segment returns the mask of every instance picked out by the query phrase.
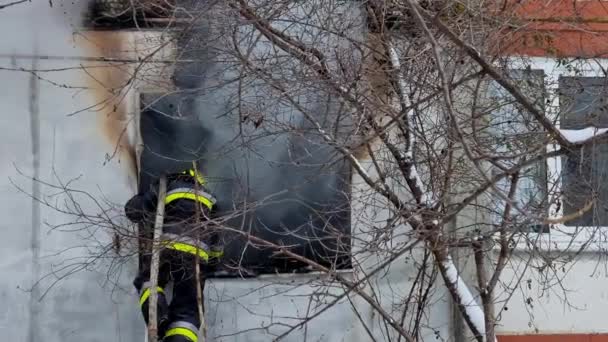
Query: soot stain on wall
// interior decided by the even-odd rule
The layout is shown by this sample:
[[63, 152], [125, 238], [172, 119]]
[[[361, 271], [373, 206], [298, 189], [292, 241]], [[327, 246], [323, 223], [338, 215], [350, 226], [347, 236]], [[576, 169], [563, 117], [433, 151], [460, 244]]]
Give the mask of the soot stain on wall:
[[[127, 104], [128, 99], [124, 95], [130, 73], [127, 69], [131, 67], [124, 63], [110, 63], [101, 61], [99, 62], [89, 62], [83, 67], [88, 86], [93, 96], [95, 105], [91, 110], [96, 112], [97, 121], [101, 131], [109, 145], [106, 159], [113, 159], [125, 164], [129, 173], [134, 177], [137, 172], [135, 150], [128, 138], [127, 129], [129, 122]], [[92, 56], [110, 58], [124, 58], [124, 49], [129, 35], [121, 32], [103, 31], [86, 31], [79, 36], [78, 45], [83, 48]]]

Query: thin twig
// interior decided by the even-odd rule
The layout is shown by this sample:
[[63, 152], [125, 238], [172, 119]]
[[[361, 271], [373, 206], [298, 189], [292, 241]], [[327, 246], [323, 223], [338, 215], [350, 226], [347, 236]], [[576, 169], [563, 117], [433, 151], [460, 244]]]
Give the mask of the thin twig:
[[493, 292], [495, 287], [499, 280], [502, 271], [506, 265], [509, 254], [509, 238], [507, 228], [510, 219], [511, 207], [512, 201], [515, 198], [517, 186], [519, 179], [519, 172], [516, 172], [512, 177], [508, 197], [511, 200], [506, 202], [500, 229], [500, 250], [496, 268], [490, 280], [487, 285], [483, 285], [488, 293]]
[[[41, 56], [25, 54], [0, 54], [0, 58], [23, 59], [57, 60], [81, 61], [113, 63], [128, 64], [142, 64], [142, 59], [132, 58], [115, 58], [100, 56], [95, 57], [91, 56], [82, 56], [40, 55]], [[193, 63], [200, 62], [200, 60], [184, 59], [160, 59], [156, 60], [152, 60], [153, 63], [166, 64], [172, 65], [176, 63]]]
[[31, 0], [18, 0], [13, 2], [1, 5], [0, 6], [0, 10], [8, 7], [20, 4]]

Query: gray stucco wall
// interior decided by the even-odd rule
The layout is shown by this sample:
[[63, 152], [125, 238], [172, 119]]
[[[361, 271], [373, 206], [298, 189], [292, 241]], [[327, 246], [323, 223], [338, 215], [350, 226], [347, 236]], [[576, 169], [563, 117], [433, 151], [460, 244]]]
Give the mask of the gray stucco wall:
[[[112, 240], [103, 228], [78, 224], [78, 217], [60, 212], [66, 202], [60, 190], [43, 184], [73, 181], [72, 187], [98, 196], [102, 194], [113, 201], [122, 201], [127, 195], [128, 184], [123, 172], [113, 164], [103, 166], [104, 148], [97, 139], [92, 139], [95, 133], [95, 121], [84, 115], [67, 117], [68, 113], [85, 104], [85, 100], [72, 98], [74, 91], [48, 85], [27, 73], [0, 71], [3, 91], [0, 97], [3, 113], [2, 130], [2, 165], [0, 169], [3, 236], [1, 240], [0, 289], [3, 302], [0, 331], [6, 341], [106, 341], [109, 333], [117, 337], [116, 341], [130, 340], [142, 332], [134, 322], [133, 298], [119, 287], [128, 288], [129, 279], [123, 276], [107, 279], [105, 274], [111, 260], [91, 258]], [[77, 200], [83, 212], [94, 215], [113, 206], [103, 203], [101, 208], [83, 196], [78, 196]], [[75, 79], [64, 72], [60, 77], [52, 76], [54, 80], [69, 82]], [[53, 62], [39, 63], [39, 68], [55, 68], [63, 64]], [[17, 66], [29, 68], [31, 61], [19, 59]], [[126, 264], [123, 269], [129, 273], [130, 265]]]
[[[74, 70], [33, 74], [5, 69], [52, 69], [73, 66], [75, 62], [27, 58], [27, 55], [75, 56], [81, 53], [70, 44], [70, 15], [61, 15], [64, 10], [73, 11], [78, 8], [65, 8], [58, 1], [51, 10], [46, 2], [35, 2], [0, 10], [0, 27], [4, 33], [0, 45], [0, 82], [1, 134], [0, 197], [3, 234], [0, 243], [0, 297], [3, 304], [0, 310], [0, 333], [2, 341], [138, 341], [144, 330], [139, 323], [130, 286], [131, 264], [126, 264], [110, 278], [106, 276], [110, 259], [95, 259], [89, 258], [109, 243], [111, 237], [103, 227], [87, 227], [83, 224], [65, 225], [79, 221], [78, 217], [64, 214], [52, 207], [63, 207], [65, 198], [58, 190], [43, 184], [74, 181], [70, 186], [120, 204], [129, 194], [129, 181], [124, 170], [116, 163], [103, 164], [108, 147], [99, 139], [93, 113], [86, 112], [73, 116], [67, 115], [92, 103], [90, 95], [78, 88], [84, 85], [80, 73]], [[112, 207], [112, 203], [101, 203], [102, 209], [84, 196], [79, 196], [78, 201], [83, 212], [93, 214]]]

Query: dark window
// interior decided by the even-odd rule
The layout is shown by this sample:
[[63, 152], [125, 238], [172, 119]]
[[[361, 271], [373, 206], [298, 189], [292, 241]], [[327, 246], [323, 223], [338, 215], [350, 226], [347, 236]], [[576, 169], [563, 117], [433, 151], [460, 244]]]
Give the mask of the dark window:
[[[562, 160], [561, 176], [563, 189], [563, 207], [564, 215], [573, 215], [583, 208], [594, 198], [598, 199], [592, 207], [583, 214], [565, 223], [569, 226], [600, 226], [608, 225], [608, 213], [606, 205], [608, 197], [608, 146], [604, 144], [593, 144], [567, 154]], [[560, 101], [560, 120], [562, 129], [581, 129], [591, 126], [602, 128], [608, 127], [608, 99], [607, 78], [599, 77], [561, 77], [559, 81]]]
[[[488, 128], [492, 142], [492, 152], [502, 156], [510, 156], [527, 155], [531, 157], [543, 153], [545, 149], [544, 130], [537, 120], [503, 88], [495, 82], [491, 82], [488, 91], [489, 103]], [[515, 199], [518, 206], [530, 215], [523, 215], [514, 209], [510, 212], [516, 220], [513, 224], [523, 230], [538, 232], [547, 232], [548, 226], [538, 223], [536, 219], [547, 216], [548, 197], [547, 184], [547, 168], [545, 159], [520, 170]], [[544, 110], [546, 95], [544, 87], [544, 72], [540, 70], [509, 70], [508, 75], [523, 93], [539, 108]], [[494, 224], [501, 224], [505, 201], [496, 195], [493, 199], [492, 211]], [[511, 180], [506, 177], [495, 185], [504, 195], [508, 194]], [[501, 164], [508, 167], [512, 166], [521, 159], [516, 157], [511, 159], [506, 158], [501, 160]], [[494, 173], [501, 173], [501, 169], [495, 168]]]
[[[321, 264], [339, 269], [350, 269], [350, 166], [345, 160], [337, 159], [335, 151], [322, 144], [317, 144], [303, 132], [275, 140], [272, 148], [263, 145], [261, 155], [242, 146], [240, 151], [229, 150], [210, 150], [209, 142], [212, 135], [221, 133], [210, 130], [209, 126], [195, 115], [194, 100], [182, 95], [142, 94], [140, 127], [144, 148], [141, 158], [140, 187], [147, 187], [152, 179], [162, 172], [180, 170], [191, 166], [193, 159], [197, 161], [201, 170], [208, 180], [210, 189], [218, 199], [219, 210], [226, 214], [242, 209], [246, 205], [253, 206], [249, 212], [230, 220], [229, 225], [279, 245], [288, 246], [290, 250]], [[305, 264], [276, 253], [276, 250], [250, 243], [236, 234], [229, 234], [226, 238], [227, 244], [225, 261], [231, 266], [240, 267], [260, 273], [306, 272]], [[264, 151], [272, 151], [272, 156], [263, 155]]]
[[175, 1], [167, 0], [138, 0], [134, 1], [130, 0], [94, 0], [89, 2], [88, 10], [86, 11], [83, 22], [84, 26], [89, 28], [104, 29], [118, 29], [162, 27], [170, 23], [168, 19], [174, 17]]

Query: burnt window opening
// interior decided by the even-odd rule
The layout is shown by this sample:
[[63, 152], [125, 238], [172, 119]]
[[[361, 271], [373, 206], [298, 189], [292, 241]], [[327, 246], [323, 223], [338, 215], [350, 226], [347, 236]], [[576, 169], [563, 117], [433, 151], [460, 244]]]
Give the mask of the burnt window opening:
[[171, 23], [177, 23], [175, 7], [176, 1], [168, 0], [94, 0], [89, 3], [86, 13], [83, 18], [83, 25], [88, 28], [95, 29], [111, 29], [154, 28], [165, 27]]
[[[261, 164], [253, 159], [251, 164], [263, 165], [267, 173], [282, 176], [269, 179], [259, 170], [250, 169], [243, 160], [228, 160], [209, 151], [209, 139], [215, 133], [194, 114], [192, 99], [174, 94], [142, 93], [139, 98], [141, 111], [139, 127], [144, 146], [140, 159], [140, 190], [146, 189], [162, 172], [180, 171], [192, 166], [192, 161], [196, 161], [218, 203], [220, 215], [234, 214], [234, 207], [240, 213], [244, 205], [253, 206], [247, 214], [240, 214], [228, 221], [227, 226], [241, 230], [280, 246], [288, 246], [290, 251], [332, 269], [343, 270], [351, 269], [351, 211], [350, 207], [351, 169], [347, 160], [336, 159], [336, 153], [330, 149], [307, 145], [307, 140], [296, 137], [290, 137], [291, 144], [279, 145], [284, 151], [285, 159]], [[305, 263], [278, 253], [276, 249], [249, 242], [240, 234], [224, 234], [225, 245], [224, 268], [228, 273], [210, 275], [209, 277], [254, 275], [284, 273], [302, 273], [314, 271]], [[303, 156], [314, 155], [329, 158], [327, 163], [311, 163]]]

